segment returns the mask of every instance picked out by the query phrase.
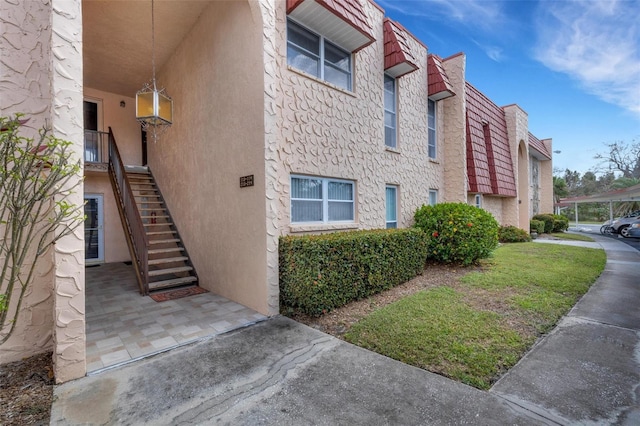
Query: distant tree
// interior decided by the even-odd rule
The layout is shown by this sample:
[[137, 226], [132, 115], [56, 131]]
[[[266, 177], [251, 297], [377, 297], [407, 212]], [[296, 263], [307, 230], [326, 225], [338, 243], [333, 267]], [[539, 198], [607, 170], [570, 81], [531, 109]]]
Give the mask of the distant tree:
[[566, 182], [562, 177], [553, 176], [553, 187], [554, 199], [557, 204], [560, 198], [568, 197], [569, 193]]
[[621, 177], [612, 182], [611, 189], [621, 189], [630, 187], [636, 185], [640, 184], [640, 178], [631, 178]]
[[581, 177], [579, 172], [566, 169], [564, 173], [564, 180], [566, 184], [570, 196], [577, 196], [576, 192], [580, 185]]
[[601, 160], [595, 171], [601, 171], [605, 170], [621, 172], [623, 177], [628, 178], [640, 178], [640, 141], [634, 140], [629, 143], [621, 141], [605, 144], [609, 152], [598, 154], [593, 158]]

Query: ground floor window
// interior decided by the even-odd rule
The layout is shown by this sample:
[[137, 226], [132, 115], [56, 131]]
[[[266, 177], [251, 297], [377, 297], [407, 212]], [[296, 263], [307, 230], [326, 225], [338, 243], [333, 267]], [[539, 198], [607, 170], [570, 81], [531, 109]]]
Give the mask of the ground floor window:
[[476, 194], [475, 197], [475, 206], [479, 208], [482, 208], [482, 195], [480, 194]]
[[354, 222], [355, 214], [355, 183], [351, 181], [317, 177], [291, 176], [291, 223], [298, 223]]
[[438, 201], [438, 190], [434, 189], [430, 189], [429, 192], [429, 205], [432, 206], [436, 205]]
[[398, 208], [397, 195], [398, 191], [397, 186], [391, 185], [386, 185], [386, 228], [398, 228]]

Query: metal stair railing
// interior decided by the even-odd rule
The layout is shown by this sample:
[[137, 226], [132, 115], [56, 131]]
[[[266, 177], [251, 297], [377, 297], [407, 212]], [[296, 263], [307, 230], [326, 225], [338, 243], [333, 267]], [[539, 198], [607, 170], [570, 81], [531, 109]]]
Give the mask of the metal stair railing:
[[122, 161], [111, 127], [109, 127], [108, 149], [109, 157], [109, 174], [111, 178], [112, 184], [117, 193], [117, 203], [120, 215], [123, 222], [128, 227], [127, 240], [129, 248], [135, 268], [141, 295], [149, 295], [149, 274], [148, 259], [149, 241], [145, 231], [139, 210], [127, 176], [124, 164]]

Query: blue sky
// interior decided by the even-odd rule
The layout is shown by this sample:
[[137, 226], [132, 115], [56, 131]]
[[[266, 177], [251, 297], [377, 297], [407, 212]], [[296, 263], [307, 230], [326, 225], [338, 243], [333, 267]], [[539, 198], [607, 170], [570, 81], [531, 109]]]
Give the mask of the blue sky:
[[429, 52], [445, 58], [461, 51], [467, 55], [466, 79], [500, 106], [516, 103], [528, 113], [530, 131], [540, 139], [553, 138], [554, 149], [562, 152], [554, 155], [554, 168], [576, 170], [583, 173], [599, 164], [593, 158], [596, 153], [607, 151], [603, 143], [640, 141], [640, 0], [500, 0], [376, 0], [390, 18], [398, 22], [429, 47]]

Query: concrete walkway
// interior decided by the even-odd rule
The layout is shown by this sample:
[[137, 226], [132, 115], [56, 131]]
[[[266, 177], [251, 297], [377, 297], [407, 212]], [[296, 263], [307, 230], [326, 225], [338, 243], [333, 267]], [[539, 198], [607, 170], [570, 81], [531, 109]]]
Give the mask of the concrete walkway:
[[123, 367], [61, 385], [56, 387], [51, 424], [117, 424], [138, 425], [213, 424], [253, 425], [418, 425], [432, 424], [437, 425], [640, 424], [640, 254], [621, 242], [595, 237], [607, 251], [608, 261], [605, 271], [589, 292], [551, 334], [545, 338], [488, 392], [478, 390], [351, 345], [286, 318], [279, 317], [190, 346], [184, 347]]

